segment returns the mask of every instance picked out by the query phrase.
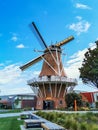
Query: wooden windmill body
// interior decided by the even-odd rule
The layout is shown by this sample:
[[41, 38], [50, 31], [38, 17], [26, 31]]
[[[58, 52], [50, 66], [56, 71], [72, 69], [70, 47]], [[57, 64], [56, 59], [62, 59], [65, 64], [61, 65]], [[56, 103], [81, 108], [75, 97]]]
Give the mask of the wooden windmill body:
[[35, 29], [38, 33], [38, 34], [46, 48], [43, 55], [40, 56], [24, 65], [19, 68], [23, 70], [34, 64], [38, 62], [42, 59], [43, 59], [43, 65], [40, 73], [38, 78], [34, 78], [28, 81], [28, 83], [37, 96], [37, 100], [36, 109], [52, 109], [65, 108], [66, 106], [65, 100], [65, 96], [67, 88], [72, 86], [72, 87], [76, 85], [77, 84], [76, 80], [68, 78], [67, 77], [66, 73], [65, 73], [61, 58], [61, 52], [62, 54], [61, 46], [65, 44], [75, 38], [72, 37], [74, 36], [71, 36], [64, 40], [60, 42], [55, 44], [48, 47], [47, 46], [38, 30], [34, 23], [33, 24], [33, 25]]

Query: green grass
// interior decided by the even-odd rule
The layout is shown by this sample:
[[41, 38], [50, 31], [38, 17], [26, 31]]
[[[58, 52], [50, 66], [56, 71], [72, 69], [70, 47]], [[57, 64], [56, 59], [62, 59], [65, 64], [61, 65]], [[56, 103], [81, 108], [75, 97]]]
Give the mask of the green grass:
[[3, 111], [3, 110], [4, 109], [0, 109], [1, 110], [0, 113], [0, 114], [7, 113], [16, 113], [24, 111], [21, 109], [8, 109], [7, 111], [7, 109]]
[[20, 130], [20, 125], [24, 123], [23, 122], [22, 120], [17, 120], [18, 117], [9, 117], [5, 118], [0, 118], [0, 130]]

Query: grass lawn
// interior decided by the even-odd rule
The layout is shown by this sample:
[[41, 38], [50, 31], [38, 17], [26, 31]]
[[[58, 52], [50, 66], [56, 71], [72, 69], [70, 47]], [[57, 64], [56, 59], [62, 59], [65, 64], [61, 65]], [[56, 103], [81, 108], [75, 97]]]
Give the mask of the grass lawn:
[[7, 109], [9, 110], [5, 109], [7, 110], [1, 109], [0, 110], [0, 114], [7, 113], [13, 113], [22, 112], [24, 110], [18, 109]]
[[24, 123], [23, 122], [22, 120], [17, 120], [18, 117], [9, 117], [5, 118], [0, 118], [0, 130], [20, 130], [20, 125]]

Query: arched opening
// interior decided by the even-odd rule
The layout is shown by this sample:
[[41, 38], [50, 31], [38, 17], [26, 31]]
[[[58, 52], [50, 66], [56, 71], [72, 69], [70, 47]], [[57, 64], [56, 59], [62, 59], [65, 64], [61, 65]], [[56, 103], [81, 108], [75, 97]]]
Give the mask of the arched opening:
[[50, 100], [44, 100], [43, 103], [43, 109], [45, 110], [49, 110], [54, 109], [54, 101]]

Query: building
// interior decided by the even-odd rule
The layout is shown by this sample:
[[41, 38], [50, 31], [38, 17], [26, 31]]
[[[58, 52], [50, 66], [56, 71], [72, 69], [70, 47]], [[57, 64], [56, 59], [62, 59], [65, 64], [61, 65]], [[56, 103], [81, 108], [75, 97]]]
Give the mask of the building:
[[[45, 54], [43, 63], [41, 71], [38, 78], [34, 78], [28, 81], [28, 85], [30, 85], [32, 89], [37, 96], [37, 100], [36, 109], [59, 109], [63, 108], [64, 109], [66, 107], [65, 96], [68, 88], [73, 87], [76, 85], [77, 85], [77, 83], [76, 79], [74, 79], [68, 78], [65, 72], [62, 62], [61, 55], [62, 51], [60, 47], [61, 46], [53, 45], [49, 50], [47, 49], [45, 50]], [[64, 44], [63, 41], [62, 43]], [[35, 64], [35, 59], [34, 62]]]
[[5, 109], [12, 108], [11, 106], [11, 102], [10, 101], [5, 99], [6, 100], [2, 99], [4, 100], [0, 100], [0, 107], [1, 109]]
[[[7, 107], [6, 108], [19, 109], [27, 108], [31, 108], [35, 109], [36, 103], [36, 96], [33, 94], [15, 94], [17, 95], [13, 95], [1, 96], [1, 98], [0, 103], [4, 106], [5, 106]], [[5, 107], [2, 107], [4, 108], [5, 108]]]
[[[80, 95], [82, 96], [82, 100], [83, 98], [85, 101], [89, 101], [87, 102], [89, 103], [91, 107], [96, 107], [96, 102], [98, 102], [98, 91], [94, 91], [96, 92], [81, 92]], [[86, 99], [84, 99], [84, 98], [85, 98]]]
[[34, 108], [35, 110], [36, 102], [36, 96], [31, 94], [19, 94], [15, 96], [14, 99], [14, 103], [13, 101], [14, 108], [23, 108], [21, 109], [26, 108]]
[[74, 39], [73, 35], [61, 41], [56, 43], [57, 44], [53, 44], [49, 46], [47, 46], [47, 45], [43, 39], [41, 35], [34, 22], [32, 22], [32, 24], [35, 30], [43, 44], [43, 46], [45, 47], [45, 51], [44, 49], [43, 54], [32, 60], [28, 62], [19, 68], [22, 70], [24, 70], [40, 61], [41, 60], [43, 60], [43, 63], [41, 71], [38, 77], [39, 78], [35, 78], [28, 81], [28, 86], [29, 84], [36, 95], [37, 96], [37, 100], [36, 109], [54, 109], [65, 108], [66, 106], [65, 98], [66, 92], [68, 87], [73, 87], [77, 85], [77, 83], [76, 79], [72, 79], [68, 78], [65, 72], [64, 67], [62, 61], [62, 49], [61, 47], [67, 43]]

